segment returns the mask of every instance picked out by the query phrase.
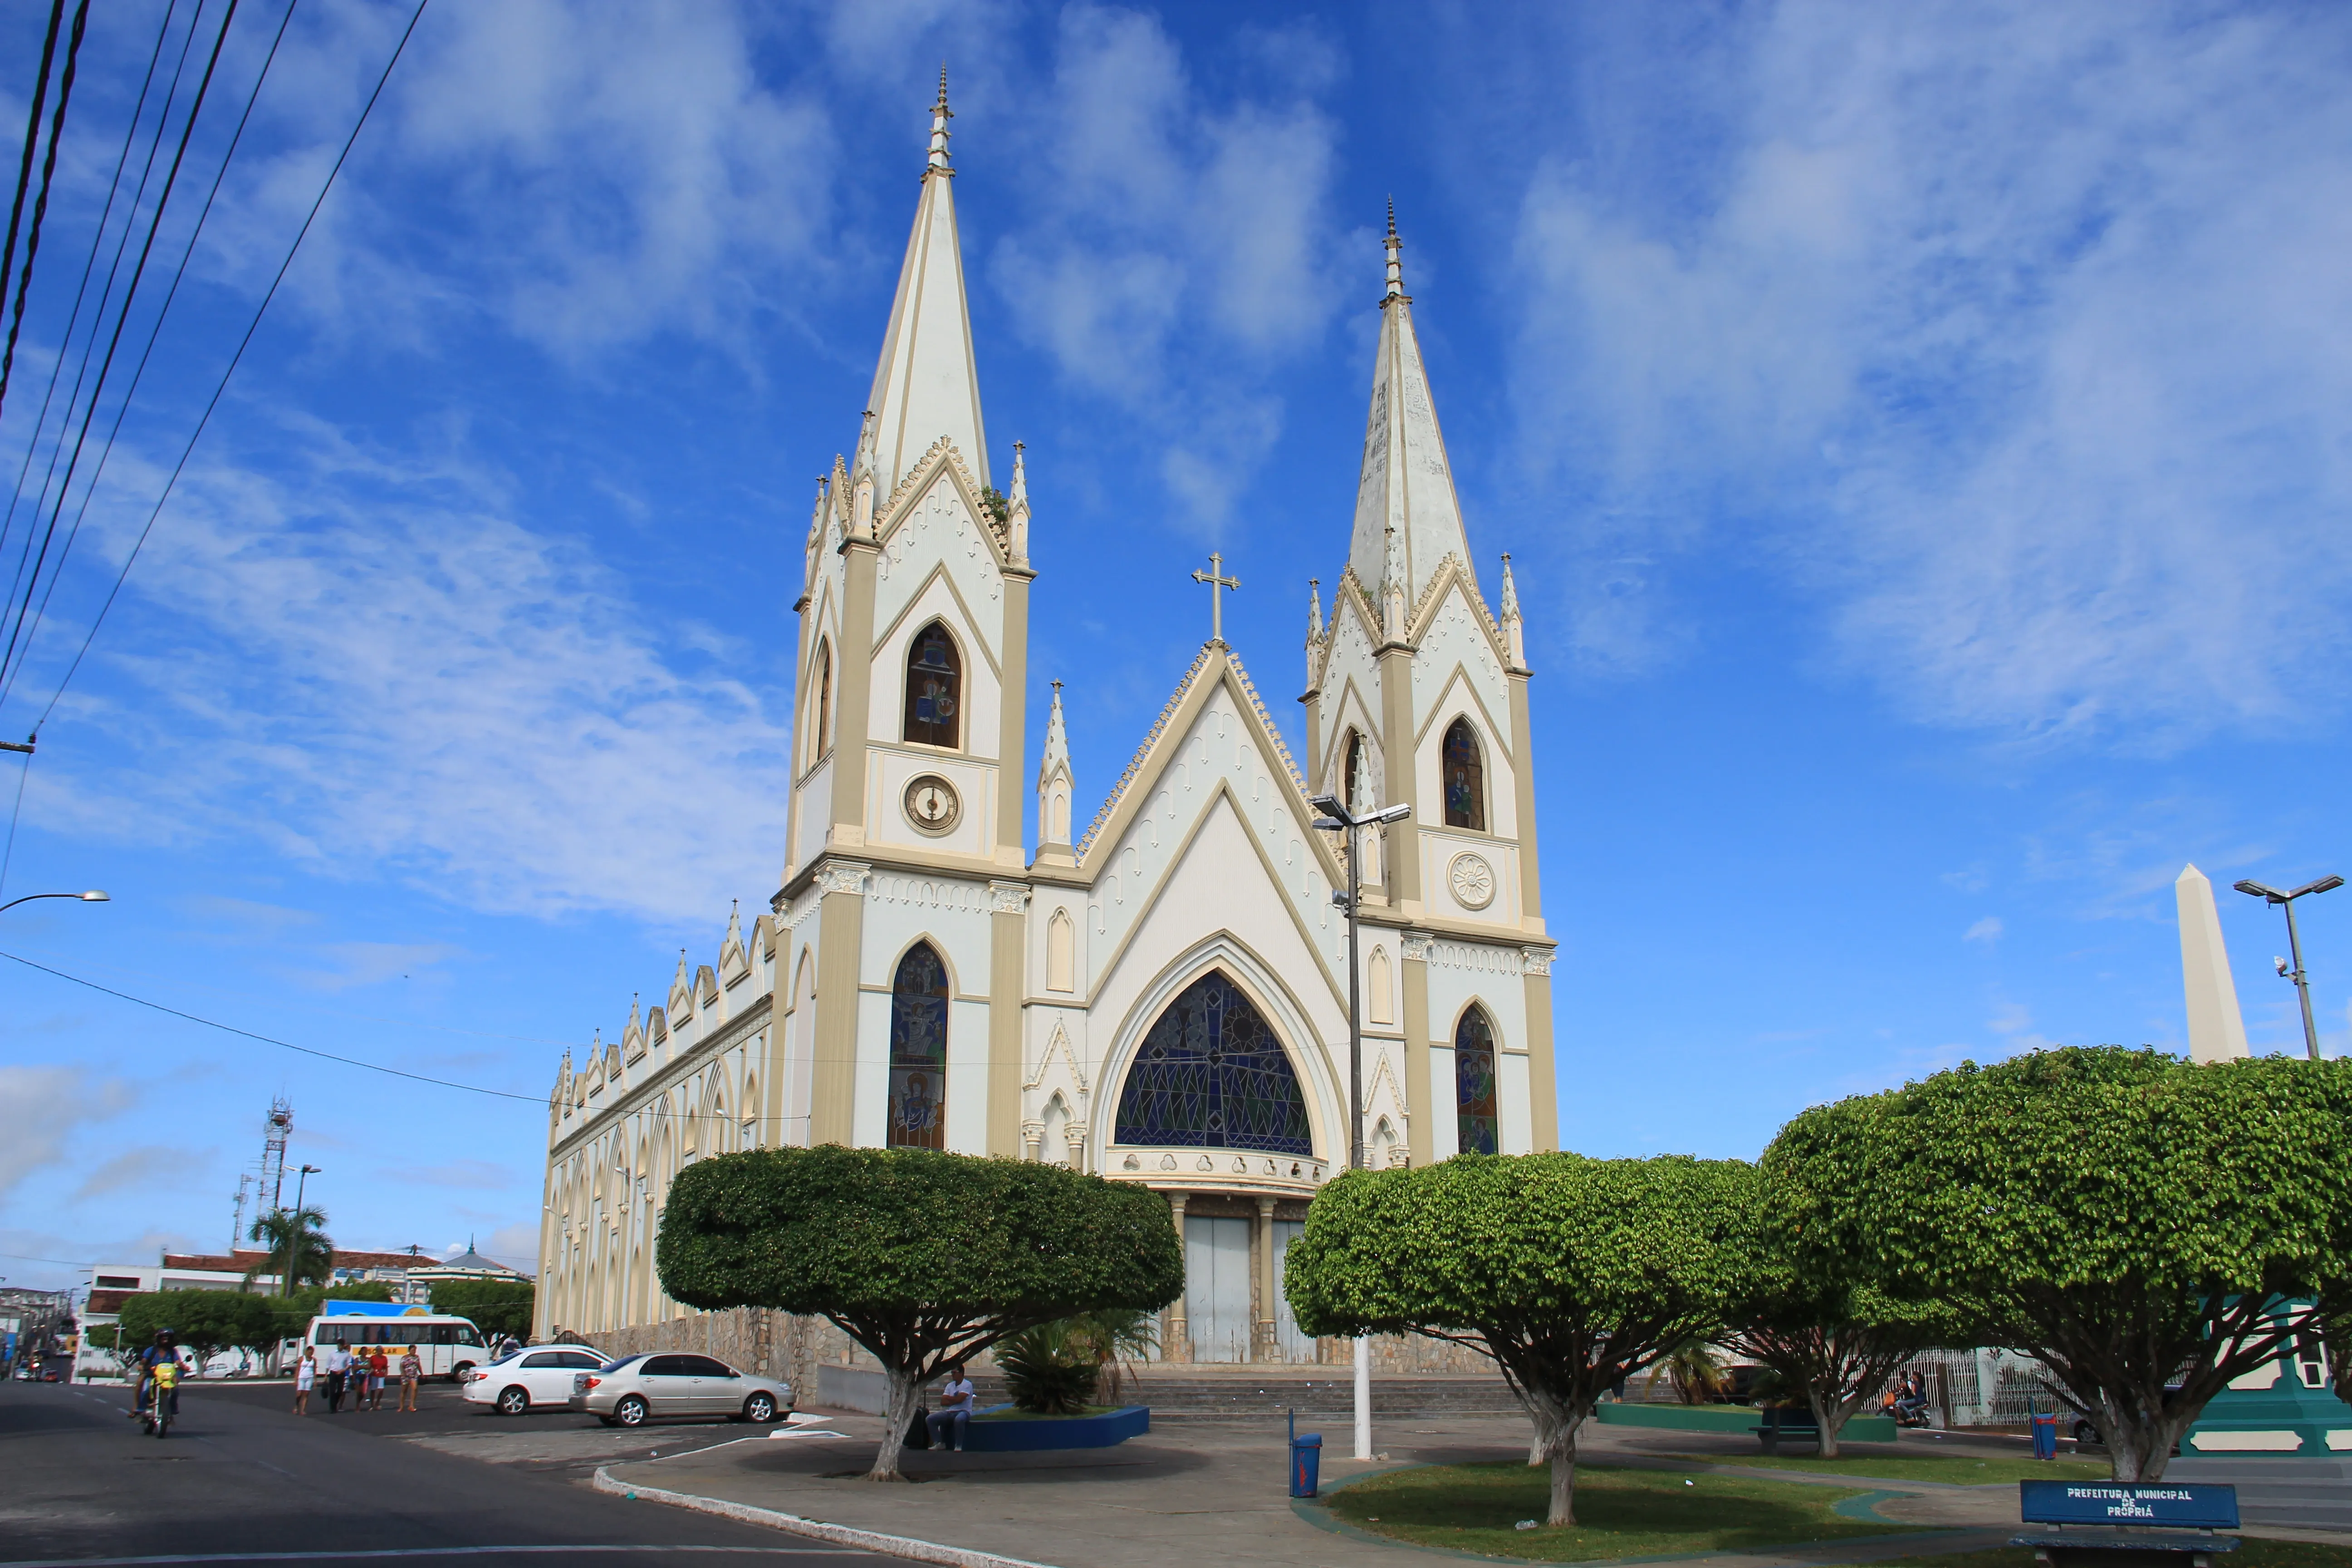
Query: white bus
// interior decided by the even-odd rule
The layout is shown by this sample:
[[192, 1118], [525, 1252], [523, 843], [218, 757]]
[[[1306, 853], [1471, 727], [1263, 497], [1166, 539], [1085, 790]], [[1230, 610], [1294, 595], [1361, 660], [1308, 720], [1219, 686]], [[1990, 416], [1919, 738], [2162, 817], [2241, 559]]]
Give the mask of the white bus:
[[311, 1319], [305, 1339], [322, 1356], [340, 1342], [356, 1354], [383, 1349], [388, 1356], [396, 1380], [398, 1362], [406, 1349], [413, 1347], [423, 1363], [425, 1376], [459, 1381], [477, 1364], [490, 1360], [490, 1352], [476, 1324], [464, 1317], [432, 1312], [428, 1308], [389, 1303], [329, 1300], [329, 1313]]

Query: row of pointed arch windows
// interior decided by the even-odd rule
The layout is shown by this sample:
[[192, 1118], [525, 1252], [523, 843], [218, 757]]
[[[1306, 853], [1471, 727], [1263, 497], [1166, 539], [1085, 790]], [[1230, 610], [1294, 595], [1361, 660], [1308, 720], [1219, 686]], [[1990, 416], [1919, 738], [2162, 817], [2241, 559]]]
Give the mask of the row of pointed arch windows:
[[[961, 665], [960, 650], [943, 624], [934, 620], [916, 635], [908, 654], [901, 736], [907, 742], [953, 749], [961, 745]], [[807, 725], [811, 742], [805, 764], [812, 767], [830, 752], [833, 743], [834, 670], [829, 641], [820, 640], [811, 668], [811, 682], [814, 694]]]
[[[1308, 1154], [1313, 1151], [1304, 1094], [1286, 1051], [1249, 997], [1221, 970], [1212, 970], [1181, 992], [1147, 1033], [1123, 1085], [1114, 1136], [1121, 1143]], [[943, 1149], [948, 1018], [952, 992], [945, 962], [929, 942], [919, 942], [899, 960], [892, 989], [887, 1146], [896, 1148]], [[1456, 1145], [1461, 1152], [1495, 1153], [1499, 1144], [1494, 1026], [1482, 1006], [1465, 1008], [1454, 1032]]]
[[[1480, 832], [1486, 831], [1483, 752], [1475, 729], [1465, 717], [1457, 717], [1446, 730], [1441, 748], [1441, 774], [1444, 825]], [[1352, 810], [1373, 805], [1364, 735], [1353, 728], [1348, 730], [1343, 748], [1343, 780], [1346, 797]]]

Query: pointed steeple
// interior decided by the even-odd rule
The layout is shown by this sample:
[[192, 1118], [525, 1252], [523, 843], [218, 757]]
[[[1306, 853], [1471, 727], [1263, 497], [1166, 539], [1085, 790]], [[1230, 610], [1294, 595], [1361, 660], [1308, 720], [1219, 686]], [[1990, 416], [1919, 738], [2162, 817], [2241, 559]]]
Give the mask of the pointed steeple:
[[1517, 669], [1527, 669], [1522, 617], [1508, 552], [1502, 554], [1502, 579], [1499, 625], [1511, 665]]
[[821, 475], [817, 479], [815, 499], [813, 509], [808, 538], [808, 542], [813, 545], [822, 542], [828, 493], [828, 476]]
[[1071, 863], [1071, 824], [1074, 796], [1074, 775], [1071, 768], [1061, 696], [1062, 681], [1052, 681], [1053, 694], [1037, 783], [1039, 860], [1063, 864]]
[[1414, 606], [1446, 554], [1455, 554], [1468, 572], [1469, 560], [1457, 498], [1402, 277], [1401, 247], [1391, 217], [1386, 239], [1387, 279], [1349, 560], [1360, 582], [1381, 584], [1384, 596], [1390, 588], [1390, 530], [1394, 530], [1402, 561], [1395, 584], [1408, 608]]
[[742, 933], [740, 918], [740, 900], [730, 900], [730, 913], [726, 936], [722, 944], [722, 952], [728, 944], [739, 949], [743, 946]]
[[1030, 513], [1025, 476], [1024, 444], [1016, 440], [1014, 444], [1015, 463], [1008, 496], [1007, 530], [1007, 552], [1015, 565], [1026, 565], [1028, 558], [1028, 538]]
[[1310, 646], [1319, 643], [1323, 636], [1323, 624], [1322, 612], [1319, 601], [1319, 579], [1310, 579], [1310, 600], [1307, 641]]
[[943, 68], [918, 208], [867, 405], [875, 416], [875, 458], [877, 497], [885, 500], [934, 442], [944, 436], [952, 442], [973, 478], [984, 487], [990, 480], [952, 189], [945, 77]]

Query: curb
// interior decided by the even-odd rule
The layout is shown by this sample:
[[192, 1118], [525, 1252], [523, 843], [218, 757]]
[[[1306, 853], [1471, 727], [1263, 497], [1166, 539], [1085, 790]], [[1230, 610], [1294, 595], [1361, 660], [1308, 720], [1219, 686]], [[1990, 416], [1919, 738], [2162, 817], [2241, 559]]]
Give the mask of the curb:
[[614, 1479], [604, 1467], [595, 1469], [593, 1485], [599, 1491], [671, 1505], [831, 1542], [957, 1568], [1049, 1568], [1031, 1561], [820, 1521], [776, 1510]]

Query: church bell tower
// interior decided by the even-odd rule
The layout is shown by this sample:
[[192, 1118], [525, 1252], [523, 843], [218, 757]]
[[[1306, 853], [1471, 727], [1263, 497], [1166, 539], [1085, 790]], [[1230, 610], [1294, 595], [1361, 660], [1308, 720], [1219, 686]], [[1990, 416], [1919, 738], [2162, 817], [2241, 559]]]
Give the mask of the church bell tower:
[[[1030, 581], [1025, 473], [1017, 454], [1008, 496], [992, 486], [953, 198], [946, 79], [942, 74], [914, 222], [854, 454], [818, 482], [799, 596], [795, 748], [787, 859], [775, 909], [792, 928], [785, 1133], [793, 1142], [919, 1145], [1009, 1154], [1018, 1152], [1018, 1014], [1024, 885], [1024, 709]], [[888, 1001], [910, 962], [938, 1018], [916, 1043]]]

